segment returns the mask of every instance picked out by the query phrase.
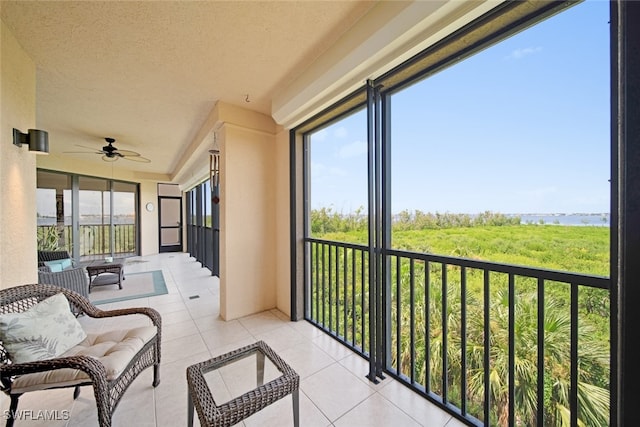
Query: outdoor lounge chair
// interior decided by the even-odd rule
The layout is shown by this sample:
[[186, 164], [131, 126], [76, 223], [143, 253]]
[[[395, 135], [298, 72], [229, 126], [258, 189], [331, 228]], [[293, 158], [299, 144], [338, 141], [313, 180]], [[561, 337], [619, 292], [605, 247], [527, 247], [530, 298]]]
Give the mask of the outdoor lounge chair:
[[59, 286], [69, 289], [87, 298], [88, 296], [89, 281], [85, 269], [81, 267], [74, 267], [61, 271], [51, 272], [48, 267], [38, 267], [38, 283]]
[[[38, 283], [59, 286], [69, 289], [87, 298], [88, 298], [89, 282], [85, 269], [81, 267], [71, 260], [69, 253], [66, 251], [38, 251]], [[71, 266], [60, 271], [53, 271], [46, 263], [53, 261], [63, 260], [68, 259]]]
[[52, 251], [42, 250], [38, 250], [38, 266], [41, 267], [45, 265], [45, 262], [59, 260], [67, 258], [71, 259], [69, 252], [65, 250]]
[[[138, 374], [148, 367], [154, 366], [153, 387], [158, 386], [161, 349], [161, 317], [156, 310], [146, 307], [104, 311], [92, 305], [88, 299], [66, 288], [43, 284], [17, 286], [0, 290], [0, 387], [11, 399], [6, 426], [12, 426], [17, 409], [19, 397], [26, 392], [59, 388], [74, 388], [74, 399], [79, 395], [79, 386], [92, 385], [96, 401], [99, 426], [106, 427], [111, 425], [112, 415], [122, 396]], [[99, 333], [87, 333], [70, 311], [69, 304], [77, 307], [88, 317], [107, 319], [117, 316], [136, 314], [147, 316], [153, 325], [127, 328], [104, 332], [102, 327]], [[15, 324], [20, 321], [28, 322], [30, 318], [37, 326], [37, 331], [30, 333], [38, 340], [49, 343], [67, 340], [69, 335], [69, 327], [76, 327], [72, 335], [83, 340], [75, 344], [70, 344], [69, 349], [54, 357], [36, 357], [42, 353], [49, 350], [49, 346], [44, 346], [36, 351], [31, 351], [32, 345], [18, 350], [15, 343], [21, 344], [26, 338], [13, 336], [29, 327], [14, 328]], [[43, 326], [51, 322], [59, 336], [51, 336]], [[46, 312], [42, 307], [52, 306], [55, 299], [57, 311], [49, 308]], [[46, 320], [48, 316], [55, 317], [56, 321]], [[64, 326], [58, 324], [64, 316]], [[19, 314], [29, 310], [28, 316]], [[34, 318], [34, 312], [43, 313]]]

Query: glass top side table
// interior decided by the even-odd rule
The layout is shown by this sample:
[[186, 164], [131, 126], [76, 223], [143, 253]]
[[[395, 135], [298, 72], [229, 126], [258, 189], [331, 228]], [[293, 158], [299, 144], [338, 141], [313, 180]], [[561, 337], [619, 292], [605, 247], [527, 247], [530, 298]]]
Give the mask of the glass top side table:
[[[269, 405], [290, 394], [292, 395], [293, 407], [294, 426], [299, 427], [299, 375], [288, 365], [262, 340], [255, 343], [188, 367], [186, 372], [188, 387], [188, 427], [193, 426], [194, 407], [198, 415], [201, 426], [214, 426], [218, 427], [234, 425]], [[252, 369], [247, 369], [247, 363], [251, 363], [251, 358], [255, 358], [255, 387], [247, 391], [230, 390], [228, 395], [231, 399], [223, 403], [217, 403], [213, 395], [206, 377], [208, 373], [225, 369], [229, 370], [229, 375], [233, 377], [233, 368], [241, 376], [247, 376]], [[269, 381], [265, 383], [265, 372], [267, 372]], [[265, 356], [268, 362], [267, 369], [265, 369]], [[241, 383], [241, 380], [233, 380], [232, 383]]]

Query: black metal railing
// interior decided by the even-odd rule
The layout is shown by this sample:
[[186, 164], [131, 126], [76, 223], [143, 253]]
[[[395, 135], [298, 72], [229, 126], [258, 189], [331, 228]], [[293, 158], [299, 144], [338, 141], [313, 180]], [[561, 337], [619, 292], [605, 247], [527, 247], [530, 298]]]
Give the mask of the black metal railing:
[[[594, 419], [599, 404], [600, 416], [608, 411], [608, 373], [609, 278], [398, 250], [381, 249], [376, 251], [382, 259], [381, 286], [382, 312], [379, 324], [384, 325], [383, 348], [385, 372], [471, 425], [555, 425], [560, 417], [577, 427], [579, 418]], [[368, 359], [369, 331], [369, 255], [368, 246], [308, 238], [305, 243], [308, 257], [305, 318]]]
[[[135, 255], [137, 251], [136, 244], [137, 240], [135, 224], [113, 224], [114, 240], [113, 251], [111, 251], [111, 226], [107, 224], [81, 224], [78, 232], [79, 248], [79, 255], [81, 260], [90, 260], [113, 254], [119, 256]], [[55, 225], [37, 226], [38, 248], [59, 248], [72, 253], [73, 243], [72, 229], [71, 225], [59, 226]]]

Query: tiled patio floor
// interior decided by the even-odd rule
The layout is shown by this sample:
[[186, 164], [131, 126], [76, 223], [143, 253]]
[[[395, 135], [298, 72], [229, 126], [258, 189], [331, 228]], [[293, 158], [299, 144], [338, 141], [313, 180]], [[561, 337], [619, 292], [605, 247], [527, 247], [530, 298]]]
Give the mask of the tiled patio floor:
[[[236, 320], [226, 322], [219, 318], [219, 281], [185, 253], [176, 253], [133, 258], [125, 268], [130, 273], [162, 269], [169, 294], [101, 306], [105, 309], [146, 305], [156, 308], [163, 317], [161, 384], [156, 388], [152, 388], [152, 369], [147, 369], [129, 388], [115, 412], [113, 426], [165, 426], [170, 427], [187, 425], [187, 399], [186, 368], [190, 365], [259, 340], [265, 340], [300, 376], [300, 424], [304, 427], [402, 426], [459, 427], [461, 423], [392, 379], [387, 379], [376, 385], [365, 379], [368, 366], [366, 361], [304, 321], [292, 322], [279, 310], [271, 310]], [[20, 400], [19, 410], [30, 411], [31, 419], [40, 410], [54, 411], [60, 420], [17, 420], [15, 426], [97, 426], [97, 415], [91, 387], [83, 387], [80, 397], [74, 402], [71, 389], [27, 393]], [[277, 427], [293, 425], [291, 398], [286, 397], [244, 421], [245, 426]], [[0, 408], [4, 416], [9, 405], [8, 397], [1, 393]], [[88, 329], [94, 326], [88, 319], [82, 319]]]

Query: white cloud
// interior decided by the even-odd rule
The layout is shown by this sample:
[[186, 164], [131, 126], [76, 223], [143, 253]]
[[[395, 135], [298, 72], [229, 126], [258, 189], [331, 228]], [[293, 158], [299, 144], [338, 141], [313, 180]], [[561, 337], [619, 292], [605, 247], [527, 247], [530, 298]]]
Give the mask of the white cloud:
[[508, 58], [518, 60], [530, 55], [538, 53], [542, 51], [542, 47], [538, 46], [539, 47], [534, 47], [520, 48], [513, 51], [508, 55]]
[[345, 170], [341, 168], [334, 167], [330, 167], [328, 171], [330, 175], [335, 176], [347, 176], [348, 174], [349, 173]]
[[323, 141], [327, 138], [328, 134], [327, 130], [325, 129], [323, 129], [319, 131], [312, 134], [312, 140], [315, 141]]
[[362, 155], [367, 153], [367, 143], [360, 141], [355, 141], [350, 144], [341, 147], [338, 153], [338, 158], [345, 159], [350, 158]]
[[337, 138], [346, 138], [348, 134], [348, 130], [344, 126], [340, 126], [334, 130], [334, 136]]
[[326, 164], [312, 162], [311, 167], [311, 175], [313, 180], [322, 180], [333, 177], [340, 177], [348, 175], [347, 171], [341, 168], [330, 166], [324, 165]]

